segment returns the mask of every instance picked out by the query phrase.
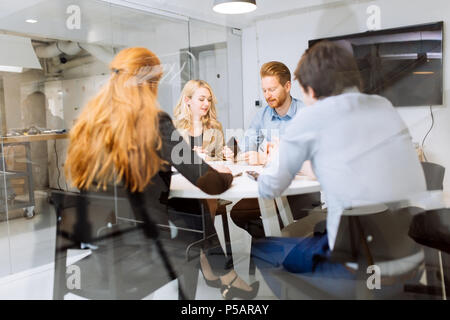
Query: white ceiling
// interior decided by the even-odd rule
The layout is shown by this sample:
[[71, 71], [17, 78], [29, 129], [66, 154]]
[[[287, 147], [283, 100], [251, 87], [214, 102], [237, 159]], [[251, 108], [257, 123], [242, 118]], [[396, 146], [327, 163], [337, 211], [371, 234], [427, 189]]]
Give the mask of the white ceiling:
[[105, 2], [138, 8], [144, 8], [160, 10], [164, 12], [177, 14], [183, 16], [220, 24], [233, 27], [242, 28], [252, 25], [256, 20], [268, 18], [285, 14], [287, 15], [291, 14], [295, 11], [317, 6], [326, 5], [333, 3], [350, 2], [356, 2], [359, 0], [256, 0], [257, 5], [257, 9], [251, 13], [238, 15], [226, 15], [215, 13], [212, 9], [214, 0], [100, 0]]
[[[69, 4], [78, 4], [81, 8], [85, 27], [77, 31], [70, 32], [70, 39], [74, 41], [87, 39], [89, 42], [107, 44], [115, 40], [114, 34], [118, 34], [117, 29], [122, 33], [132, 34], [140, 30], [146, 30], [150, 33], [161, 23], [165, 23], [166, 19], [160, 19], [157, 15], [148, 20], [148, 16], [135, 10], [124, 10], [117, 7], [118, 5], [183, 19], [191, 18], [227, 26], [241, 28], [250, 26], [259, 20], [294, 14], [298, 11], [338, 3], [369, 0], [256, 0], [258, 8], [254, 12], [241, 15], [226, 15], [215, 13], [212, 9], [214, 0], [19, 0], [0, 0], [0, 30], [37, 37], [57, 39], [65, 39], [68, 35], [65, 24], [67, 18], [66, 9]], [[39, 23], [32, 25], [24, 22], [29, 18], [38, 19]], [[113, 5], [108, 8], [107, 3]]]
[[[78, 41], [108, 45], [112, 43], [118, 35], [125, 33], [134, 35], [136, 33], [144, 31], [152, 35], [160, 24], [167, 25], [167, 18], [155, 15], [149, 20], [149, 15], [138, 10], [126, 10], [118, 6], [109, 7], [104, 1], [96, 0], [0, 0], [0, 34], [4, 32], [19, 35], [26, 35], [34, 39], [56, 39]], [[76, 4], [80, 6], [83, 25], [79, 30], [69, 30], [66, 26], [66, 21], [69, 15], [65, 12], [69, 4]], [[29, 24], [24, 21], [31, 18], [39, 21], [35, 24]]]

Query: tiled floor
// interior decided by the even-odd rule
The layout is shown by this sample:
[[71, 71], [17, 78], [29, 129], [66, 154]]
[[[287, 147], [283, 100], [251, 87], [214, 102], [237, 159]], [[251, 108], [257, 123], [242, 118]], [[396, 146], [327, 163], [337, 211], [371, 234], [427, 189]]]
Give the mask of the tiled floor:
[[54, 222], [50, 221], [49, 215], [36, 215], [33, 219], [29, 220], [22, 218], [10, 220], [9, 222], [0, 222], [0, 249], [3, 257], [7, 257], [7, 259], [2, 259], [0, 263], [0, 277], [10, 274], [17, 273], [28, 269], [47, 264], [53, 261], [54, 257], [55, 231]]
[[[55, 215], [47, 201], [47, 193], [43, 191], [35, 191], [35, 209], [38, 214], [33, 219], [17, 218], [0, 222], [0, 253], [2, 257], [0, 260], [0, 278], [7, 275], [16, 273], [53, 262], [54, 256], [55, 230]], [[22, 211], [19, 209], [13, 212], [9, 212], [8, 217], [22, 217], [16, 211]]]
[[[0, 263], [0, 299], [52, 299], [53, 295], [55, 232], [55, 221], [53, 212], [48, 211], [37, 215], [32, 219], [19, 218], [0, 223], [0, 251], [3, 256]], [[243, 279], [250, 283], [256, 280], [260, 280], [261, 284], [257, 299], [277, 299], [264, 282], [258, 271], [255, 276], [249, 277], [247, 272], [248, 268], [248, 260], [238, 259], [241, 261], [236, 264], [235, 269]], [[178, 286], [177, 281], [172, 281], [143, 299], [160, 299], [169, 300], [178, 298]], [[196, 299], [212, 300], [217, 299], [222, 299], [219, 289], [207, 286], [202, 276], [199, 274], [197, 288]], [[67, 265], [79, 260], [89, 255], [90, 250], [70, 250]], [[73, 294], [67, 294], [64, 299], [82, 299], [84, 298]], [[220, 228], [220, 220], [216, 226]]]
[[[52, 299], [53, 293], [53, 282], [54, 262], [49, 263], [0, 278], [0, 299], [5, 300], [11, 300], [15, 299], [26, 300], [32, 300], [36, 299], [43, 300], [47, 300]], [[90, 250], [71, 250], [68, 255], [67, 266], [89, 255]]]
[[[46, 300], [52, 299], [53, 295], [53, 280], [54, 264], [50, 263], [42, 266], [4, 277], [0, 279], [0, 300], [21, 299], [29, 300], [33, 299]], [[177, 281], [173, 281], [144, 298], [152, 300], [169, 300], [178, 299], [178, 286]], [[222, 299], [219, 289], [208, 287], [203, 278], [199, 276], [198, 281], [196, 299], [205, 300], [209, 300]], [[276, 299], [268, 287], [262, 284], [256, 299]], [[90, 251], [88, 250], [78, 250], [81, 251], [71, 254], [71, 264], [89, 253], [79, 253], [82, 251]], [[65, 299], [84, 299], [83, 297], [70, 293], [65, 296]], [[257, 272], [256, 278], [261, 278]]]
[[[14, 219], [7, 222], [0, 222], [0, 299], [52, 299], [53, 293], [54, 254], [55, 244], [55, 216], [50, 207], [42, 209], [40, 214], [29, 220], [24, 218]], [[277, 299], [264, 281], [258, 269], [255, 276], [248, 276], [248, 259], [237, 256], [233, 259], [236, 263], [235, 268], [239, 275], [249, 284], [258, 279], [261, 284], [257, 299]], [[207, 300], [222, 299], [219, 289], [208, 287], [200, 274], [198, 278], [196, 299], [203, 299]], [[143, 299], [178, 299], [177, 281], [172, 281]], [[75, 250], [69, 252], [68, 265], [89, 255], [90, 250]], [[242, 251], [249, 247], [249, 237], [241, 233], [240, 238]], [[215, 225], [221, 238], [221, 220], [218, 216]], [[84, 299], [76, 294], [67, 294], [65, 299]], [[231, 232], [239, 232], [232, 225]]]

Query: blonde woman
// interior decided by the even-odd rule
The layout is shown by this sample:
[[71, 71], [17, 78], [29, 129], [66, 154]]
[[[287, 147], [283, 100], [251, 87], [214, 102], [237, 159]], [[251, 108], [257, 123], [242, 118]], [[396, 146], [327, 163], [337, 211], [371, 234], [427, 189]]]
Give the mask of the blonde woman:
[[206, 81], [198, 80], [191, 80], [186, 83], [183, 89], [174, 111], [174, 120], [175, 126], [180, 132], [184, 139], [191, 147], [196, 152], [208, 160], [232, 160], [233, 153], [228, 147], [224, 146], [224, 137], [221, 123], [217, 119], [217, 113], [215, 107], [217, 100], [210, 86]]

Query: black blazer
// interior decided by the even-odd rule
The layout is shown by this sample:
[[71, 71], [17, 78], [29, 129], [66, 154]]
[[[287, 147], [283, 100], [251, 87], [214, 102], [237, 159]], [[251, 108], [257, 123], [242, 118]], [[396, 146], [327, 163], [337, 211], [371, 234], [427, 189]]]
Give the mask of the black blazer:
[[[136, 196], [135, 200], [145, 207], [147, 212], [155, 223], [168, 226], [168, 199], [172, 174], [171, 166], [174, 166], [180, 174], [207, 194], [219, 194], [227, 190], [231, 185], [233, 178], [231, 174], [220, 173], [212, 168], [195, 153], [174, 126], [170, 116], [166, 113], [161, 111], [159, 117], [159, 129], [162, 142], [162, 148], [160, 152], [160, 157], [168, 162], [167, 166], [158, 172], [151, 180], [143, 192]], [[131, 219], [135, 219], [132, 210], [118, 210], [118, 216]], [[118, 196], [123, 199], [127, 198], [127, 192], [123, 187], [119, 187], [117, 193]], [[194, 159], [194, 163], [190, 162]]]

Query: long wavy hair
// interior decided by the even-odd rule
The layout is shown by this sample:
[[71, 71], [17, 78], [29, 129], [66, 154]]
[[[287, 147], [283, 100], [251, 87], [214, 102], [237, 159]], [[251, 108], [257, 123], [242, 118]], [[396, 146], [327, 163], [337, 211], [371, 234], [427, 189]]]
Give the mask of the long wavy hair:
[[106, 189], [108, 184], [112, 182], [116, 183], [124, 182], [126, 187], [133, 192], [137, 191], [141, 192], [149, 184], [152, 177], [163, 167], [166, 162], [160, 158], [158, 151], [163, 147], [159, 133], [158, 122], [160, 110], [156, 99], [159, 81], [163, 72], [159, 58], [152, 52], [145, 48], [134, 47], [125, 49], [119, 52], [110, 64], [111, 74], [109, 79], [96, 96], [88, 102], [74, 126], [70, 131], [70, 141], [65, 168], [66, 175], [78, 189], [87, 189], [94, 184], [98, 188]]
[[215, 106], [217, 104], [217, 100], [210, 86], [206, 81], [200, 80], [189, 80], [185, 85], [182, 91], [179, 99], [175, 107], [174, 112], [174, 124], [177, 129], [185, 130], [189, 130], [193, 128], [193, 124], [192, 113], [190, 108], [185, 101], [186, 96], [191, 99], [197, 89], [202, 88], [208, 89], [211, 95], [212, 99], [210, 107], [208, 111], [205, 116], [202, 116], [201, 120], [204, 128], [209, 129], [217, 129], [222, 130], [222, 127], [220, 123], [217, 119], [217, 114]]

